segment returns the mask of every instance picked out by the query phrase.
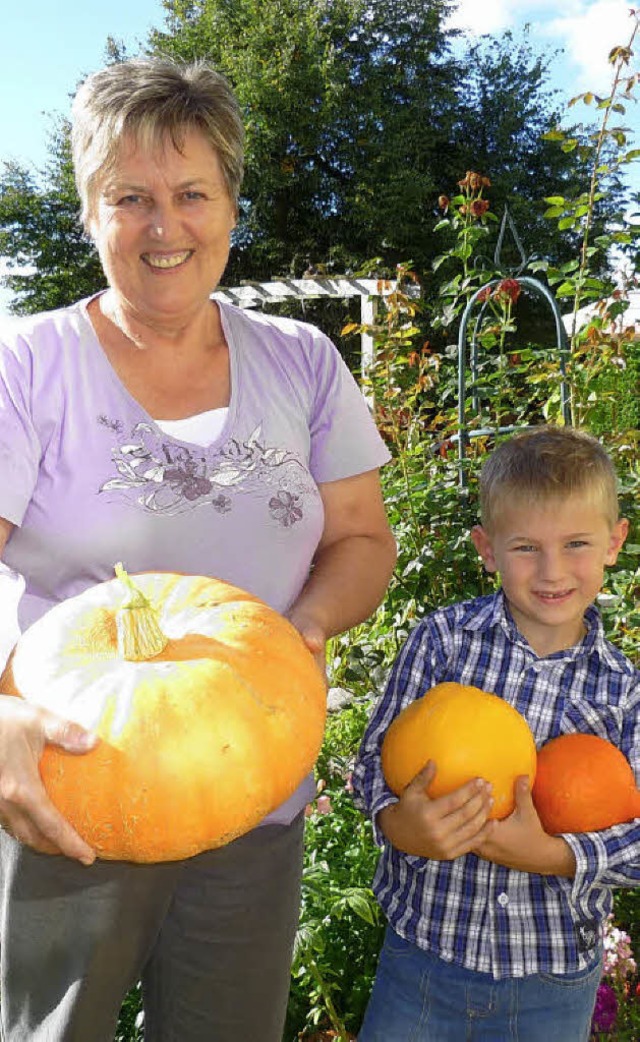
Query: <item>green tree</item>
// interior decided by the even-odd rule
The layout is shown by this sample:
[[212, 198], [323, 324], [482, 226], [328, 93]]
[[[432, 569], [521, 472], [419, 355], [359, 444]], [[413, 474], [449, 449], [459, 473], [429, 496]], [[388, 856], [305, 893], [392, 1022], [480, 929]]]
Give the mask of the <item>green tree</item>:
[[[487, 38], [464, 51], [445, 22], [453, 0], [164, 0], [165, 26], [150, 33], [147, 52], [208, 59], [227, 75], [238, 95], [247, 128], [247, 160], [240, 219], [225, 282], [302, 275], [311, 265], [318, 271], [350, 272], [379, 257], [373, 269], [386, 273], [408, 260], [423, 278], [437, 255], [447, 249], [446, 233], [432, 234], [440, 193], [456, 194], [456, 184], [468, 168], [491, 177], [490, 210], [498, 215], [508, 199], [527, 250], [562, 261], [574, 245], [574, 233], [542, 221], [543, 197], [559, 189], [569, 195], [584, 174], [582, 151], [564, 152], [541, 138], [555, 123], [558, 115], [548, 86], [548, 62], [534, 53], [525, 37], [521, 44]], [[15, 267], [7, 281], [17, 295], [14, 310], [27, 312], [63, 304], [98, 289], [103, 281], [95, 253], [82, 234], [76, 215], [78, 207], [72, 175], [66, 124], [60, 120], [51, 141], [49, 166], [38, 178], [15, 164], [0, 174], [0, 252]], [[433, 298], [449, 274], [444, 267], [424, 280], [425, 292]], [[123, 60], [124, 47], [109, 39], [106, 60]], [[485, 246], [492, 253], [492, 236]]]
[[[575, 195], [589, 178], [592, 148], [586, 147], [563, 152], [549, 136], [567, 112], [558, 98], [558, 91], [550, 88], [551, 68], [556, 53], [535, 53], [530, 41], [529, 28], [525, 27], [519, 35], [507, 31], [498, 39], [486, 35], [470, 45], [463, 59], [464, 74], [459, 93], [466, 103], [458, 109], [455, 135], [464, 169], [476, 170], [491, 177], [490, 199], [493, 212], [500, 214], [507, 203], [527, 254], [547, 258], [554, 264], [570, 259], [580, 246], [570, 229], [550, 228], [545, 216], [547, 188], [552, 185], [554, 194]], [[624, 181], [620, 177], [611, 179], [595, 218], [599, 232], [616, 215], [624, 199]], [[567, 136], [588, 144], [589, 128], [576, 125], [567, 128]]]
[[380, 252], [391, 261], [409, 251], [425, 253], [415, 231], [430, 214], [443, 168], [438, 145], [447, 134], [456, 102], [457, 63], [450, 57], [443, 22], [450, 0], [402, 0], [196, 0], [166, 0], [167, 30], [151, 35], [152, 50], [188, 58], [208, 57], [230, 78], [246, 115], [247, 159], [243, 212], [233, 266], [237, 276], [257, 278], [278, 274], [301, 275], [308, 264], [333, 262], [339, 270], [356, 266]]
[[69, 143], [68, 123], [60, 119], [50, 138], [49, 161], [39, 180], [25, 167], [15, 163], [7, 163], [0, 179], [0, 255], [9, 258], [11, 269], [3, 281], [15, 295], [13, 306], [15, 313], [24, 314], [57, 308], [96, 291], [106, 283], [94, 248], [84, 234], [78, 217], [79, 205], [73, 177]]

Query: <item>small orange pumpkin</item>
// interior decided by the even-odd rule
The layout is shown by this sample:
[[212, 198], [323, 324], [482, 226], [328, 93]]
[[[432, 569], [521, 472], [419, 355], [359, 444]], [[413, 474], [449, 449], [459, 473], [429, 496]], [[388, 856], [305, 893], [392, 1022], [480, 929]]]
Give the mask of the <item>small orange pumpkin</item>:
[[253, 828], [263, 817], [287, 799], [312, 768], [323, 737], [326, 695], [324, 682], [312, 656], [292, 624], [254, 596], [213, 578], [164, 573], [138, 574], [135, 588], [123, 572], [119, 578], [99, 584], [53, 608], [21, 636], [0, 684], [0, 691], [20, 696], [97, 732], [101, 740], [89, 753], [73, 756], [49, 744], [39, 764], [44, 785], [53, 803], [102, 858], [146, 862], [178, 860], [224, 844]]
[[584, 734], [566, 734], [550, 740], [539, 750], [536, 779], [532, 792], [533, 800], [545, 831], [552, 834], [596, 831], [640, 816], [640, 796], [631, 767], [623, 753], [610, 742], [596, 735]]
[[404, 708], [390, 726], [384, 738], [381, 753], [383, 773], [390, 788], [399, 795], [430, 758], [435, 762], [437, 774], [427, 791], [432, 799], [448, 794], [475, 777], [481, 777], [492, 784], [494, 803], [489, 817], [503, 819], [515, 809], [514, 782], [519, 775], [527, 775], [531, 784], [535, 776], [536, 752], [533, 736], [525, 719], [518, 711], [498, 696], [470, 686], [447, 682], [435, 686], [422, 697]]

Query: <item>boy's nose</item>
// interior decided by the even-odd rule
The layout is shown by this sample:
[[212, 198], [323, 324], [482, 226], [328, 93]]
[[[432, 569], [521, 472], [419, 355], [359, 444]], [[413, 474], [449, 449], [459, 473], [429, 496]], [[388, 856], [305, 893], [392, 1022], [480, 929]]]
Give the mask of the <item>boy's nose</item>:
[[562, 558], [560, 553], [552, 551], [545, 551], [540, 556], [539, 560], [540, 576], [548, 581], [552, 581], [560, 579], [564, 573]]

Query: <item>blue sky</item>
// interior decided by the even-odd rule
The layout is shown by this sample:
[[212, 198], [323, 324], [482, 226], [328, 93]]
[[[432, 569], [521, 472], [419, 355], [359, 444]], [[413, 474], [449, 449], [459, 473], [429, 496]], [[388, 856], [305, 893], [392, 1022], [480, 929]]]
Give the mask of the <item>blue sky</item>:
[[[159, 0], [0, 0], [1, 26], [0, 47], [0, 161], [14, 159], [33, 168], [41, 167], [47, 159], [47, 138], [53, 113], [68, 115], [71, 95], [81, 78], [104, 64], [107, 36], [111, 35], [125, 43], [130, 54], [136, 53], [152, 27], [163, 27], [165, 11]], [[611, 78], [606, 56], [613, 45], [627, 43], [632, 27], [629, 0], [537, 0], [461, 0], [453, 23], [472, 34], [485, 32], [498, 33], [530, 23], [534, 46], [564, 52], [552, 61], [553, 82], [567, 98], [586, 90], [606, 92]], [[628, 112], [627, 123], [640, 125], [637, 108]], [[634, 182], [640, 186], [640, 163], [635, 164]], [[640, 38], [635, 51], [640, 54]]]

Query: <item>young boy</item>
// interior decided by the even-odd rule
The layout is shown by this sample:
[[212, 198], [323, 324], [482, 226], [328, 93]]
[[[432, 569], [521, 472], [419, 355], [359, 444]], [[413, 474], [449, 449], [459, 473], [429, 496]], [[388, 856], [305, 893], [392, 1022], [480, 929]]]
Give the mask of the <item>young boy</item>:
[[439, 766], [430, 761], [398, 799], [385, 784], [380, 765], [380, 746], [390, 722], [408, 704], [442, 681], [455, 681], [498, 694], [525, 716], [539, 746], [567, 731], [593, 733], [609, 739], [625, 753], [640, 781], [640, 672], [604, 638], [601, 618], [593, 603], [602, 584], [605, 565], [614, 563], [627, 533], [628, 523], [618, 517], [615, 469], [595, 439], [567, 428], [542, 428], [504, 441], [488, 458], [480, 477], [481, 521], [470, 536], [488, 571], [501, 573], [501, 591], [436, 611], [418, 624], [400, 654], [364, 737], [353, 778], [356, 803], [371, 816], [382, 851], [374, 881], [375, 893], [389, 924], [359, 1042], [586, 1042], [600, 976], [602, 923], [612, 907], [612, 887], [640, 885], [640, 819], [590, 834], [551, 836], [542, 829], [524, 777], [516, 782], [516, 809], [506, 821], [488, 820], [491, 794], [484, 780], [475, 778], [450, 795], [431, 800], [425, 793]]

